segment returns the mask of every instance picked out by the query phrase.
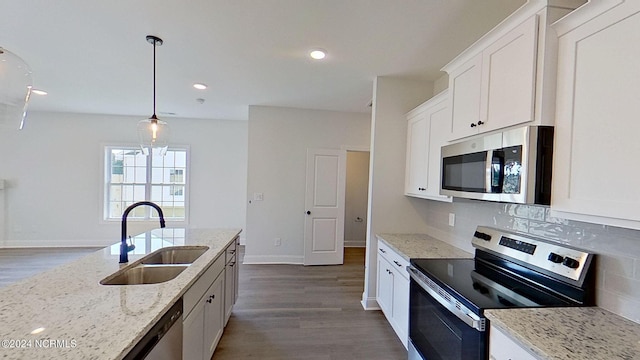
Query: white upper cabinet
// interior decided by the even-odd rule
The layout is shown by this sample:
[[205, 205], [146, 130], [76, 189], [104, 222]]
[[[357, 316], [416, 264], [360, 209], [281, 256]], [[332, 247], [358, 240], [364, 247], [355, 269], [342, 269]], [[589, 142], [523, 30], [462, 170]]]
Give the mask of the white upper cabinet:
[[451, 97], [449, 101], [451, 110], [451, 127], [450, 134], [447, 134], [447, 139], [452, 138], [459, 138], [474, 135], [478, 133], [477, 123], [479, 119], [481, 95], [482, 67], [482, 54], [478, 54], [460, 66], [452, 70], [449, 74], [449, 88], [451, 93]]
[[640, 65], [640, 2], [636, 0], [604, 0], [597, 2], [590, 2], [553, 26], [559, 33], [557, 107], [551, 211], [555, 216], [584, 221], [640, 229], [640, 188], [639, 184], [640, 128]]
[[407, 138], [406, 172], [405, 177], [405, 195], [441, 201], [452, 201], [450, 197], [444, 196], [439, 194], [441, 174], [441, 161], [440, 148], [446, 141], [451, 123], [448, 110], [447, 91], [443, 91], [407, 114], [408, 125]]
[[515, 124], [534, 121], [535, 78], [536, 70], [537, 28], [539, 22], [535, 14], [491, 45], [482, 52], [482, 73], [479, 129], [484, 132], [507, 127]]
[[555, 35], [548, 26], [551, 22], [560, 18], [577, 6], [575, 0], [554, 1], [552, 6], [549, 0], [530, 0], [524, 5], [443, 68], [449, 75], [451, 125], [448, 139], [453, 140], [525, 123], [533, 125], [553, 125], [555, 90], [555, 73], [557, 44]]

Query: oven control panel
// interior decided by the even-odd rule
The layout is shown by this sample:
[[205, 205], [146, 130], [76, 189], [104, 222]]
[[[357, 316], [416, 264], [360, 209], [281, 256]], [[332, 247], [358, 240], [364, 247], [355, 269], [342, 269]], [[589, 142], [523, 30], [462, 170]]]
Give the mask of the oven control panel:
[[582, 280], [586, 274], [582, 274], [588, 269], [593, 255], [587, 252], [565, 246], [559, 243], [555, 243], [521, 234], [516, 234], [493, 228], [478, 226], [472, 241], [474, 247], [493, 253], [508, 260], [513, 259], [544, 270], [553, 274], [568, 278], [578, 282]]
[[522, 241], [513, 239], [503, 235], [500, 239], [499, 244], [522, 252], [530, 255], [534, 254], [537, 245], [532, 244]]

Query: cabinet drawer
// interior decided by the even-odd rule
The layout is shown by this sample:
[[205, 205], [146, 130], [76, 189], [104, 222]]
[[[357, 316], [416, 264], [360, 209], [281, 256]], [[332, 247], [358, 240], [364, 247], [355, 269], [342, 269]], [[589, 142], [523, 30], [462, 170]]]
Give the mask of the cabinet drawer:
[[226, 263], [229, 263], [234, 257], [237, 250], [236, 241], [234, 240], [226, 249], [225, 251]]
[[220, 255], [204, 273], [191, 287], [183, 296], [183, 302], [184, 306], [183, 319], [187, 319], [186, 318], [198, 302], [216, 279], [222, 272], [225, 266], [225, 256]]
[[378, 243], [378, 253], [384, 258], [395, 268], [399, 270], [403, 277], [408, 278], [408, 274], [406, 269], [409, 265], [409, 261], [400, 255], [394, 250], [384, 242], [379, 240]]

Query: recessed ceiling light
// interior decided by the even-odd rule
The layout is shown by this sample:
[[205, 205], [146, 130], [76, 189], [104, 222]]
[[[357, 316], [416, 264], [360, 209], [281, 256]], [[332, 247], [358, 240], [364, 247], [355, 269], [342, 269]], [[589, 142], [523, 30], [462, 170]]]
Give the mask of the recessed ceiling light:
[[310, 57], [317, 60], [320, 60], [325, 58], [327, 53], [325, 50], [321, 49], [313, 49], [309, 54]]
[[200, 83], [196, 83], [192, 85], [194, 86], [193, 87], [199, 90], [203, 90], [207, 89], [207, 85], [205, 84]]
[[46, 91], [38, 89], [32, 89], [31, 92], [37, 95], [44, 95], [42, 96], [49, 94]]

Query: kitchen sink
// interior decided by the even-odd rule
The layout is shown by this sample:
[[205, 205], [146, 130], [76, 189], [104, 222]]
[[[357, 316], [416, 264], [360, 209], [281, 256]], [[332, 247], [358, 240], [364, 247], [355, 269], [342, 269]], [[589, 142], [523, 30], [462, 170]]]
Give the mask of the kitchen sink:
[[103, 285], [128, 285], [149, 284], [153, 284], [165, 282], [175, 278], [189, 266], [187, 265], [138, 265], [138, 266], [122, 270], [104, 279], [100, 283]]
[[207, 246], [181, 246], [179, 247], [169, 247], [160, 249], [155, 252], [148, 255], [142, 259], [142, 264], [191, 264], [205, 252], [209, 249]]
[[124, 285], [155, 284], [165, 282], [174, 279], [192, 263], [210, 248], [206, 246], [174, 246], [160, 249], [144, 257], [139, 261], [137, 266], [124, 268], [102, 280], [99, 284], [106, 285]]

